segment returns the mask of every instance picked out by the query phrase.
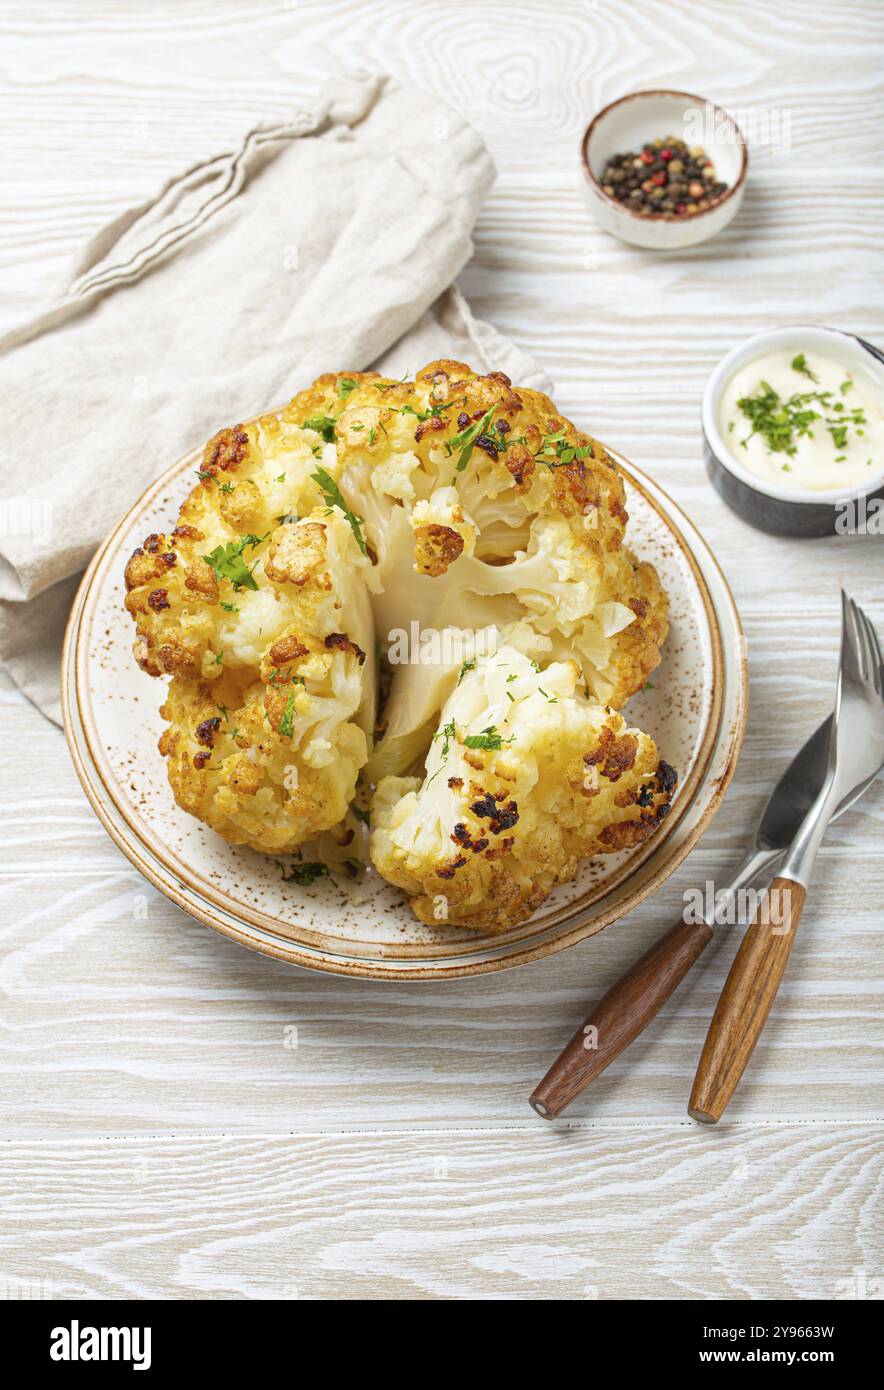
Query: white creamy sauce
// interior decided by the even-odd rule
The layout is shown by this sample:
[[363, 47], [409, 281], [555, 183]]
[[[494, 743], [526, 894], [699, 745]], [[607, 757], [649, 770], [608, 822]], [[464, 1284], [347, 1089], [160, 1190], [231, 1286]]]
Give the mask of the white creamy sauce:
[[[884, 390], [868, 376], [812, 349], [802, 354], [804, 373], [793, 365], [799, 350], [780, 350], [759, 356], [739, 369], [729, 380], [719, 400], [718, 425], [722, 438], [737, 461], [765, 480], [814, 491], [855, 487], [878, 476], [884, 468]], [[761, 398], [769, 386], [780, 399], [778, 403], [771, 398], [759, 411], [758, 427], [753, 434], [753, 419], [737, 404], [742, 398]], [[802, 423], [801, 414], [814, 411], [818, 418]], [[788, 451], [772, 447], [788, 438]], [[797, 397], [817, 397], [801, 401]]]

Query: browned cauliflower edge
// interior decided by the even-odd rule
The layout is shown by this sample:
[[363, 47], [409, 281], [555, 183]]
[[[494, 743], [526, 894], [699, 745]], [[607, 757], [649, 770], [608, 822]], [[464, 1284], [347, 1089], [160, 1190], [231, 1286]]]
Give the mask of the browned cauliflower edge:
[[632, 848], [647, 839], [668, 814], [677, 778], [646, 733], [628, 727], [619, 713], [593, 704], [580, 692], [575, 662], [554, 663], [541, 670], [518, 650], [505, 646], [465, 671], [443, 710], [422, 778], [386, 777], [379, 783], [372, 804], [371, 858], [379, 873], [408, 892], [416, 916], [425, 923], [444, 922], [496, 933], [531, 917], [556, 884], [569, 881], [587, 857]]

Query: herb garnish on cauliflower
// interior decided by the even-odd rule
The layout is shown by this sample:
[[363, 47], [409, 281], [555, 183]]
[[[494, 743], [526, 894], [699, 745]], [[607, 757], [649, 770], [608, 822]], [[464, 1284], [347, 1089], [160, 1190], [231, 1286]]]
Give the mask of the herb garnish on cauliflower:
[[627, 725], [620, 715], [588, 701], [579, 688], [580, 670], [572, 660], [542, 668], [514, 648], [505, 646], [467, 669], [445, 705], [428, 754], [425, 778], [384, 777], [377, 787], [372, 806], [372, 859], [379, 872], [411, 895], [414, 912], [424, 922], [448, 921], [498, 933], [532, 915], [556, 884], [573, 878], [579, 859], [637, 845], [667, 816], [676, 773], [659, 758], [653, 739]]

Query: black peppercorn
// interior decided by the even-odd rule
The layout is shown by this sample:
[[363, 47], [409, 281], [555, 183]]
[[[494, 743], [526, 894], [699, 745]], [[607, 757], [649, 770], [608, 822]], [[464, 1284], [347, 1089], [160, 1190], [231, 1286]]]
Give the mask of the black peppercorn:
[[718, 202], [728, 190], [728, 185], [716, 179], [714, 168], [704, 149], [698, 146], [689, 148], [683, 141], [669, 137], [645, 143], [640, 151], [615, 155], [608, 161], [600, 180], [603, 193], [641, 215], [676, 219], [704, 211]]

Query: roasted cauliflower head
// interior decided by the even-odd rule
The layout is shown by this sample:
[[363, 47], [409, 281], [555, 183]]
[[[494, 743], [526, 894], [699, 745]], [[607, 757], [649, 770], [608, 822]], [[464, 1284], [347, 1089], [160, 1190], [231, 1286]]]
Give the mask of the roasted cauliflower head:
[[504, 645], [492, 656], [468, 665], [443, 709], [421, 779], [390, 776], [380, 781], [372, 802], [371, 858], [379, 873], [411, 894], [413, 911], [422, 922], [448, 922], [498, 933], [532, 915], [556, 884], [572, 879], [580, 860], [640, 844], [667, 815], [676, 780], [674, 771], [660, 759], [652, 738], [627, 726], [622, 716], [587, 699], [580, 688], [581, 674], [575, 661], [555, 662], [542, 669], [514, 648]]
[[616, 710], [648, 680], [667, 632], [667, 599], [654, 569], [627, 550], [624, 483], [605, 447], [561, 417], [548, 397], [452, 361], [437, 361], [406, 382], [367, 373], [329, 373], [276, 413], [222, 431], [206, 446], [195, 483], [171, 532], [149, 535], [125, 566], [126, 606], [135, 621], [135, 659], [152, 676], [169, 678], [160, 746], [176, 801], [231, 842], [278, 855], [330, 836], [345, 852], [374, 786], [371, 855], [378, 872], [409, 894], [417, 917], [499, 931], [529, 916], [557, 883], [572, 877], [581, 858], [638, 844], [668, 812], [675, 779], [648, 736], [628, 728]]

